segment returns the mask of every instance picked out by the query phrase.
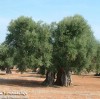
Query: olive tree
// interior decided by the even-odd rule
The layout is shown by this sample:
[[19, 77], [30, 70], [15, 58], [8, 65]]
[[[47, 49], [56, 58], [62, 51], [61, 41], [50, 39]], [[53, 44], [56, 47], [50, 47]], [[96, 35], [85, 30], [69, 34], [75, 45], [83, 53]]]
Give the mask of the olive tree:
[[69, 82], [71, 82], [71, 71], [76, 69], [78, 72], [84, 69], [82, 68], [86, 68], [87, 64], [89, 66], [91, 63], [91, 56], [89, 54], [91, 53], [88, 51], [92, 51], [91, 46], [92, 46], [92, 42], [91, 42], [93, 38], [94, 38], [93, 33], [90, 27], [87, 22], [83, 17], [79, 15], [74, 15], [76, 16], [67, 17], [62, 20], [58, 23], [58, 26], [54, 35], [55, 39], [54, 48], [54, 64], [56, 67], [58, 72], [57, 73], [57, 79], [55, 83], [58, 85], [68, 85]]
[[12, 57], [10, 48], [4, 43], [0, 45], [0, 67], [3, 71], [4, 70], [6, 69], [6, 73], [9, 74], [11, 73], [10, 67], [11, 69], [13, 66], [13, 57]]
[[12, 20], [10, 23], [8, 27], [9, 34], [7, 36], [6, 41], [8, 45], [14, 49], [14, 54], [13, 52], [14, 58], [14, 62], [18, 67], [21, 72], [23, 72], [28, 68], [33, 68], [35, 66], [40, 66], [38, 67], [44, 66], [48, 69], [51, 64], [51, 60], [52, 56], [51, 57], [52, 52], [51, 54], [52, 49], [52, 45], [51, 45], [49, 40], [51, 35], [50, 36], [49, 27], [47, 24], [40, 21], [36, 22], [32, 20], [32, 18], [22, 16], [16, 19], [17, 20]]

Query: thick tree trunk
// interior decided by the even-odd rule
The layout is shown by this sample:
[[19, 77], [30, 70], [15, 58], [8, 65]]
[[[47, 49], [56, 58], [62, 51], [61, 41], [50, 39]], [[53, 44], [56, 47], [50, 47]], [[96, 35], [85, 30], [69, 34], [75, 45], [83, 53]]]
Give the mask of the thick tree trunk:
[[1, 71], [5, 71], [5, 67], [3, 66], [0, 67]]
[[11, 74], [12, 73], [10, 67], [7, 67], [6, 69], [6, 73], [9, 74]]
[[44, 80], [42, 84], [47, 86], [55, 84], [54, 83], [54, 75], [51, 71], [47, 71], [46, 75], [46, 79]]
[[70, 71], [64, 72], [66, 71], [62, 68], [58, 70], [57, 77], [55, 84], [61, 86], [70, 86], [71, 84], [71, 72]]
[[60, 85], [61, 87], [62, 83], [61, 78], [62, 74], [62, 70], [60, 70], [62, 69], [58, 70], [57, 77], [55, 84], [58, 85]]
[[44, 65], [40, 67], [40, 73], [41, 75], [45, 75], [45, 66]]
[[68, 71], [67, 74], [67, 86], [70, 86], [72, 83], [72, 76], [71, 78], [72, 74], [72, 71]]

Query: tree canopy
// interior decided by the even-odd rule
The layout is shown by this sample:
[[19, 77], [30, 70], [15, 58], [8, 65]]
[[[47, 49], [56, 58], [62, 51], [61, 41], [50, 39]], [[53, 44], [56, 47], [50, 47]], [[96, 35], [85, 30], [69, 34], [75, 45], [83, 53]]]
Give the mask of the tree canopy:
[[68, 84], [68, 80], [69, 78], [71, 82], [70, 73], [68, 73], [72, 71], [78, 73], [79, 73], [84, 70], [88, 71], [88, 72], [93, 70], [97, 72], [98, 74], [100, 71], [100, 62], [99, 64], [100, 58], [100, 44], [95, 38], [93, 34], [93, 32], [90, 26], [86, 20], [80, 15], [76, 15], [72, 16], [66, 17], [57, 23], [55, 22], [50, 23], [52, 24], [47, 24], [41, 21], [35, 22], [32, 18], [23, 16], [21, 16], [15, 20], [11, 20], [8, 27], [8, 32], [6, 39], [4, 43], [0, 45], [0, 66], [4, 66], [4, 65], [8, 66], [15, 65], [18, 67], [19, 71], [24, 72], [27, 68], [31, 68], [32, 69], [35, 67], [39, 67], [47, 70], [45, 83], [50, 84], [54, 84], [54, 76], [56, 72], [57, 74], [57, 78], [55, 84], [62, 85], [66, 85], [67, 82]]
[[32, 20], [33, 19], [26, 17], [22, 16], [15, 20], [12, 20], [8, 27], [9, 34], [7, 36], [6, 40], [7, 44], [15, 49], [15, 54], [14, 52], [15, 58], [14, 56], [15, 60], [15, 61], [19, 69], [19, 70], [24, 71], [25, 71], [26, 68], [29, 68], [36, 65], [40, 66], [44, 65], [48, 67], [52, 63], [50, 62], [51, 58], [52, 45], [51, 45], [49, 40], [51, 36], [49, 29], [49, 26], [46, 24], [42, 22], [36, 22]]
[[[68, 68], [74, 67], [78, 69], [79, 67], [80, 71], [85, 65], [89, 65], [90, 64], [89, 62], [89, 58], [92, 56], [93, 51], [94, 49], [92, 44], [93, 44], [95, 37], [94, 39], [93, 33], [90, 27], [87, 23], [87, 22], [83, 17], [79, 15], [76, 15], [72, 17], [67, 17], [63, 19], [63, 20], [58, 23], [58, 28], [56, 30], [54, 38], [55, 36], [55, 45], [54, 43], [55, 54], [57, 66], [61, 67]], [[89, 55], [90, 55], [91, 55], [90, 57]]]

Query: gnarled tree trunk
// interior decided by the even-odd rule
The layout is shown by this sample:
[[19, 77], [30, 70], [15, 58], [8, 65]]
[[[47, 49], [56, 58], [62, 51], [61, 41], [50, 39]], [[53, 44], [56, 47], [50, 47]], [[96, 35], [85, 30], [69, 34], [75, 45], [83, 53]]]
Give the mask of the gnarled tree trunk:
[[70, 86], [71, 84], [71, 72], [70, 71], [66, 71], [62, 68], [61, 68], [58, 70], [57, 77], [55, 84], [61, 86]]
[[6, 73], [9, 74], [11, 74], [12, 73], [10, 67], [7, 67], [6, 69]]
[[42, 84], [47, 86], [55, 84], [54, 83], [54, 73], [50, 71], [47, 71], [46, 75], [46, 79], [44, 80]]

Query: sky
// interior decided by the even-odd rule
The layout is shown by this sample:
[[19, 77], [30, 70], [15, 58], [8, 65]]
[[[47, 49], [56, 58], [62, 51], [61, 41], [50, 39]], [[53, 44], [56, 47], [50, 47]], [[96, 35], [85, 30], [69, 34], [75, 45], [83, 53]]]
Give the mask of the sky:
[[58, 22], [63, 19], [63, 18], [68, 16], [72, 16], [76, 14], [80, 14], [81, 15], [86, 19], [88, 23], [91, 27], [93, 32], [94, 32], [94, 36], [95, 36], [97, 40], [100, 40], [100, 0], [0, 0], [0, 45], [5, 40], [7, 33], [10, 33], [7, 31], [7, 27], [12, 19], [16, 19], [21, 16], [26, 16], [34, 18], [32, 19], [36, 21], [37, 21], [41, 20], [47, 23], [50, 23], [54, 21]]

